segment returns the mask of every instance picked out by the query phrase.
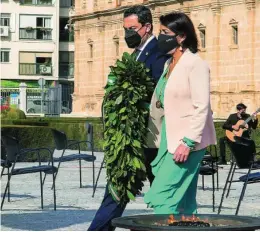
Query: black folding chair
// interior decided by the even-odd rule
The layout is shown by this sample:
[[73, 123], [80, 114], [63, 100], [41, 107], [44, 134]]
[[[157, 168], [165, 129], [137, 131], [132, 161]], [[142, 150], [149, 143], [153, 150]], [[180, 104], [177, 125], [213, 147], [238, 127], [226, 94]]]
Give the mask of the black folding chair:
[[[5, 163], [7, 166], [4, 166], [3, 169], [7, 167], [8, 168], [8, 164], [12, 164], [12, 167], [10, 173], [8, 170], [7, 174], [5, 174], [2, 169], [2, 174], [8, 176], [8, 180], [5, 189], [3, 197], [1, 204], [1, 209], [2, 209], [6, 195], [8, 189], [8, 199], [10, 202], [10, 185], [11, 177], [15, 175], [18, 175], [34, 173], [40, 173], [41, 200], [41, 207], [43, 210], [43, 190], [42, 171], [46, 174], [52, 174], [53, 178], [53, 194], [54, 206], [54, 210], [56, 210], [56, 202], [55, 181], [54, 174], [57, 170], [57, 169], [53, 164], [53, 155], [52, 151], [48, 148], [44, 148], [20, 149], [19, 142], [17, 139], [10, 136], [6, 136], [2, 135], [2, 140], [4, 147], [5, 147], [7, 156], [6, 157]], [[15, 168], [16, 163], [19, 157], [22, 156], [27, 155], [32, 153], [37, 153], [39, 165], [37, 166], [33, 166], [21, 168]], [[43, 165], [41, 160], [41, 155], [40, 155], [43, 151], [47, 152], [50, 156], [49, 163], [48, 165]]]
[[[256, 149], [255, 142], [251, 139], [239, 137], [235, 137], [235, 142], [228, 143], [229, 149], [230, 147], [232, 157], [230, 169], [226, 180], [222, 195], [220, 204], [218, 210], [218, 214], [220, 214], [225, 194], [227, 189], [226, 199], [229, 195], [232, 182], [244, 182], [242, 190], [239, 199], [235, 214], [236, 215], [238, 214], [240, 206], [245, 194], [247, 184], [251, 184], [255, 183], [260, 182], [260, 173], [251, 173], [252, 170], [260, 169], [260, 164], [255, 161], [255, 156], [260, 153], [256, 153]], [[237, 180], [233, 180], [234, 174], [237, 169], [248, 169], [247, 174], [241, 177]]]
[[[62, 153], [60, 157], [56, 158], [54, 158], [54, 162], [58, 162], [58, 169], [59, 171], [60, 164], [63, 162], [68, 162], [72, 161], [79, 160], [79, 170], [80, 188], [82, 188], [82, 165], [81, 161], [83, 160], [87, 162], [92, 162], [93, 180], [93, 190], [94, 192], [95, 176], [95, 166], [94, 162], [96, 159], [95, 155], [94, 157], [93, 135], [93, 126], [89, 123], [87, 127], [88, 134], [92, 135], [88, 138], [91, 138], [91, 141], [86, 140], [84, 141], [68, 140], [66, 135], [64, 132], [56, 130], [57, 129], [52, 129], [51, 128], [55, 143], [55, 149], [58, 150], [62, 150]], [[65, 155], [66, 150], [70, 148], [70, 149], [75, 148], [75, 145], [77, 147], [78, 151], [79, 152], [75, 154]], [[90, 152], [86, 153], [87, 152], [81, 153], [81, 144], [86, 144], [89, 149], [90, 147]], [[56, 179], [58, 172], [57, 170], [55, 177], [55, 179]]]
[[[1, 165], [2, 169], [1, 174], [1, 179], [4, 174], [4, 170], [7, 169], [7, 174], [4, 175], [8, 175], [9, 177], [10, 172], [10, 168], [12, 165], [12, 163], [8, 161], [5, 159], [6, 160], [1, 159]], [[8, 202], [10, 202], [10, 185], [9, 183], [8, 192]]]
[[[102, 169], [104, 168], [105, 159], [105, 155], [103, 159], [104, 160], [102, 160], [100, 168], [97, 176], [96, 183], [95, 183], [93, 192], [92, 197], [94, 197], [98, 183]], [[103, 139], [104, 137], [105, 125], [104, 116], [105, 118], [104, 111], [104, 101], [102, 102], [101, 111], [102, 116], [103, 132]]]
[[[199, 173], [202, 177], [202, 189], [205, 190], [204, 183], [204, 176], [208, 176], [211, 175], [212, 177], [212, 202], [213, 212], [215, 212], [215, 173], [217, 176], [217, 189], [219, 189], [219, 181], [218, 166], [218, 162], [217, 149], [216, 145], [213, 145], [209, 147], [202, 161]], [[213, 150], [215, 155], [213, 157]]]
[[6, 151], [3, 145], [3, 142], [1, 138], [1, 168], [2, 166], [1, 176], [2, 178], [5, 169], [7, 168], [7, 173], [8, 175], [10, 171], [10, 167], [12, 166], [12, 163], [8, 161], [7, 162], [6, 155]]

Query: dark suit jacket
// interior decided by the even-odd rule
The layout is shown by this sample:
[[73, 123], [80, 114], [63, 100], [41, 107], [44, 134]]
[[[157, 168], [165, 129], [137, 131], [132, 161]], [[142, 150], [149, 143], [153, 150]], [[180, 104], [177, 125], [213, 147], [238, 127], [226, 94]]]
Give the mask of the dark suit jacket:
[[[223, 126], [223, 130], [224, 129], [228, 130], [233, 131], [232, 126], [236, 124], [239, 120], [245, 120], [251, 116], [249, 114], [243, 115], [241, 119], [237, 116], [237, 113], [233, 113], [235, 114], [231, 114], [226, 121]], [[248, 123], [249, 129], [256, 129], [257, 127], [258, 121], [257, 119], [253, 122], [254, 121], [249, 121]]]
[[156, 82], [157, 83], [159, 79], [162, 74], [164, 69], [164, 65], [166, 61], [171, 57], [167, 55], [163, 55], [159, 50], [157, 44], [158, 42], [156, 38], [154, 38], [145, 46], [144, 50], [143, 50], [138, 58], [138, 61], [143, 62], [150, 71], [150, 74], [151, 76]]

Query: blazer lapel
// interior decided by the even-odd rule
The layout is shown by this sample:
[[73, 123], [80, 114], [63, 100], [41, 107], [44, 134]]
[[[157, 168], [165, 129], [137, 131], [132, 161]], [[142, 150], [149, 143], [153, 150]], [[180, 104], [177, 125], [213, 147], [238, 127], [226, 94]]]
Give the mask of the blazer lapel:
[[157, 39], [155, 38], [153, 38], [145, 47], [143, 51], [141, 53], [138, 59], [138, 61], [145, 63], [147, 59], [151, 53], [153, 49], [157, 44]]

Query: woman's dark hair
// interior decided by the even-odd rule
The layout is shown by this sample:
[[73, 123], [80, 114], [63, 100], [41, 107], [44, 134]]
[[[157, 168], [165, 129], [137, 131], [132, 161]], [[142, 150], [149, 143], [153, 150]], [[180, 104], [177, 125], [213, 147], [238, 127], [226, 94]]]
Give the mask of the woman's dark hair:
[[194, 26], [191, 20], [186, 14], [179, 12], [174, 12], [160, 17], [160, 23], [164, 26], [168, 28], [176, 34], [180, 35], [181, 36], [185, 35], [187, 37], [186, 38], [183, 42], [182, 46], [185, 48], [189, 48], [190, 49], [192, 53], [196, 53], [198, 50], [198, 41]]
[[[138, 18], [138, 22], [142, 24], [143, 27], [146, 23], [147, 23], [151, 24], [153, 29], [153, 23], [151, 10], [147, 7], [142, 5], [135, 5], [125, 10], [124, 13], [123, 17], [125, 18], [132, 15], [136, 15]], [[152, 33], [152, 28], [151, 31]]]
[[236, 107], [237, 110], [239, 111], [243, 109], [245, 109], [246, 111], [247, 106], [242, 103], [239, 103]]

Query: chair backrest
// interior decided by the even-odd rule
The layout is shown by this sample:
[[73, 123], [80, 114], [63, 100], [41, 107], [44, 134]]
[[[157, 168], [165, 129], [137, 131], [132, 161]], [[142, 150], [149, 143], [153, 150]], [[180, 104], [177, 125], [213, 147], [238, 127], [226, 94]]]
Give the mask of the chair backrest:
[[247, 138], [239, 137], [235, 137], [235, 142], [228, 143], [229, 146], [233, 156], [234, 156], [236, 163], [239, 168], [249, 168], [252, 161], [254, 161], [254, 157], [256, 152], [256, 148], [255, 143], [253, 140]]
[[61, 131], [59, 131], [55, 129], [50, 129], [52, 130], [53, 138], [54, 136], [55, 146], [57, 150], [61, 150], [66, 149], [68, 144], [67, 141], [67, 137], [65, 133]]
[[[94, 146], [93, 133], [93, 125], [91, 123], [87, 122], [86, 123], [87, 138], [87, 141], [91, 142]], [[91, 148], [90, 144], [88, 143], [87, 145], [89, 149]]]
[[19, 141], [15, 138], [7, 135], [2, 135], [1, 138], [6, 151], [6, 160], [10, 162], [14, 162], [16, 158], [17, 155], [20, 151]]

